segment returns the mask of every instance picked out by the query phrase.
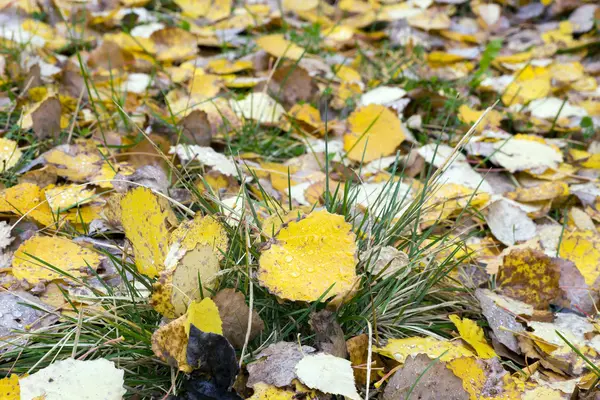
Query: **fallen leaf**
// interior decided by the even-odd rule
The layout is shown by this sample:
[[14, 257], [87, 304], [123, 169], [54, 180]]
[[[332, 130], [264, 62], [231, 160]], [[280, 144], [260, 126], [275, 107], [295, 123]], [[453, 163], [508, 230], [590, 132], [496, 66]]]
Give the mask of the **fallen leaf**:
[[497, 356], [492, 347], [487, 342], [484, 335], [483, 329], [477, 325], [475, 321], [465, 318], [461, 319], [455, 315], [450, 315], [449, 317], [456, 327], [461, 338], [471, 346], [476, 352], [478, 356], [485, 359], [490, 358], [497, 357]]
[[541, 173], [549, 169], [557, 169], [559, 164], [563, 162], [563, 157], [561, 153], [552, 147], [538, 141], [523, 139], [515, 137], [507, 140], [502, 140], [493, 144], [494, 152], [490, 157], [490, 161], [505, 168], [511, 172], [527, 170], [532, 170]]
[[34, 236], [21, 244], [14, 254], [12, 274], [18, 279], [24, 280], [32, 285], [57, 279], [73, 280], [92, 275], [89, 269], [96, 270], [100, 264], [101, 256], [95, 252], [79, 245], [66, 238], [42, 236]]
[[303, 57], [305, 49], [285, 39], [283, 35], [279, 34], [272, 34], [263, 36], [255, 40], [257, 46], [276, 58], [282, 58], [284, 57], [296, 61]]
[[194, 324], [190, 326], [189, 340], [187, 344], [187, 362], [192, 368], [196, 368], [201, 372], [207, 374], [213, 378], [218, 387], [229, 389], [233, 384], [239, 369], [234, 349], [224, 336], [210, 332], [204, 332], [198, 329]]
[[299, 361], [296, 367], [296, 373], [300, 381], [310, 388], [317, 389], [322, 392], [327, 393], [341, 395], [354, 400], [361, 399], [355, 388], [354, 377], [350, 361], [332, 355], [319, 353], [315, 355], [307, 355]]
[[387, 343], [384, 347], [374, 347], [374, 351], [381, 355], [391, 358], [400, 363], [404, 363], [409, 355], [424, 354], [433, 359], [437, 358], [441, 361], [449, 361], [461, 357], [469, 357], [475, 355], [468, 349], [459, 343], [436, 339], [432, 337], [412, 337], [403, 339], [389, 339]]
[[559, 286], [560, 276], [560, 271], [556, 262], [541, 251], [527, 249], [515, 249], [505, 256], [496, 278], [502, 294], [521, 301], [531, 305], [538, 309], [544, 310], [548, 308], [551, 303], [555, 303], [561, 296], [561, 291]]
[[404, 141], [406, 137], [398, 117], [385, 107], [380, 105], [373, 104], [359, 108], [348, 117], [349, 127], [349, 132], [344, 135], [344, 147], [349, 158], [354, 161], [369, 162], [381, 157], [393, 154], [398, 146]]
[[351, 231], [351, 227], [342, 216], [331, 214], [326, 211], [314, 211], [302, 219], [290, 222], [276, 234], [270, 246], [262, 252], [259, 262], [258, 278], [261, 284], [280, 297], [295, 301], [316, 301], [325, 293], [330, 297], [348, 290], [355, 280], [356, 250], [355, 235]]
[[[501, 297], [486, 289], [476, 289], [475, 295], [479, 301], [482, 309], [483, 314], [486, 318], [498, 341], [515, 353], [520, 354], [521, 351], [515, 335], [526, 330], [517, 320], [517, 315], [511, 313], [507, 308], [502, 306], [507, 303], [497, 304]], [[533, 313], [533, 307], [529, 306], [531, 310], [526, 311]]]
[[[235, 348], [242, 348], [245, 342], [247, 333], [249, 308], [246, 303], [244, 294], [233, 289], [223, 289], [216, 294], [213, 299], [218, 308], [223, 325], [223, 334]], [[251, 341], [264, 329], [264, 323], [255, 309], [252, 309], [252, 320], [248, 340]]]
[[284, 108], [272, 98], [268, 95], [263, 93], [251, 93], [243, 99], [238, 101], [234, 100], [230, 100], [230, 106], [237, 115], [246, 119], [253, 120], [266, 124], [273, 124], [277, 123], [285, 112]]
[[587, 285], [594, 285], [600, 274], [599, 265], [600, 267], [600, 234], [596, 231], [572, 231], [574, 232], [565, 231], [560, 242], [559, 252], [559, 256], [574, 263], [583, 276]]
[[49, 366], [19, 380], [21, 391], [21, 400], [34, 400], [40, 398], [47, 400], [78, 400], [82, 398], [82, 394], [91, 399], [120, 400], [126, 393], [124, 386], [124, 371], [115, 367], [114, 362], [101, 358], [93, 360], [81, 361], [70, 358], [54, 362]]
[[247, 386], [251, 388], [262, 382], [279, 388], [287, 386], [291, 384], [293, 380], [297, 378], [295, 368], [298, 362], [307, 354], [315, 352], [315, 349], [309, 346], [300, 346], [299, 344], [291, 342], [280, 342], [270, 345], [255, 356], [256, 361], [247, 365], [249, 376]]
[[141, 187], [137, 187], [126, 194], [121, 200], [121, 222], [124, 228], [126, 236], [132, 243], [135, 255], [135, 261], [139, 272], [151, 277], [157, 276], [164, 268], [164, 262], [168, 251], [169, 229], [175, 224], [177, 220], [167, 201], [163, 198], [156, 195], [149, 189]]
[[7, 400], [19, 400], [21, 399], [19, 379], [17, 375], [13, 374], [4, 378], [0, 379], [0, 398]]
[[430, 358], [424, 354], [420, 354], [408, 358], [402, 368], [394, 373], [387, 384], [382, 397], [385, 400], [391, 400], [407, 398], [410, 396], [414, 396], [419, 399], [432, 399], [443, 392], [444, 399], [461, 400], [469, 400], [469, 394], [464, 390], [462, 381], [447, 368], [445, 363], [439, 360]]
[[528, 217], [526, 212], [506, 200], [502, 199], [491, 204], [487, 209], [487, 214], [485, 219], [494, 237], [507, 246], [511, 246], [518, 242], [525, 241], [533, 238], [536, 234], [536, 224]]
[[6, 171], [17, 165], [21, 158], [22, 154], [21, 150], [17, 146], [17, 142], [9, 139], [4, 138], [0, 138], [0, 171]]
[[341, 358], [348, 358], [348, 353], [344, 337], [344, 333], [339, 323], [336, 319], [336, 314], [328, 310], [321, 310], [321, 311], [311, 314], [309, 323], [315, 334], [315, 347], [320, 351]]
[[296, 393], [292, 391], [287, 390], [278, 388], [261, 382], [254, 385], [254, 394], [247, 400], [294, 400]]

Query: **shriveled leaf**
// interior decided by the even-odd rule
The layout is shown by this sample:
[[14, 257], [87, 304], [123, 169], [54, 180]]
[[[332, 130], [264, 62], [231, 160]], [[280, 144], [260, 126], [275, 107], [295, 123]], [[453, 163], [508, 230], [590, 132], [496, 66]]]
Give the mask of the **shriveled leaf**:
[[189, 340], [187, 344], [187, 363], [195, 369], [210, 376], [214, 379], [217, 386], [224, 389], [229, 389], [233, 384], [239, 369], [235, 351], [231, 345], [224, 336], [210, 332], [203, 332], [195, 326], [190, 325]]

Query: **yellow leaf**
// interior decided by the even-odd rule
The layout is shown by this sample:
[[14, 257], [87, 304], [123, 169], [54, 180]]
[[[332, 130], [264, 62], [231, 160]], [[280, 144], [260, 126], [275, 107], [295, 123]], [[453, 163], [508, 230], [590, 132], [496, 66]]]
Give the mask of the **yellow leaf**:
[[8, 170], [16, 165], [20, 159], [22, 155], [21, 150], [17, 146], [17, 142], [9, 139], [4, 138], [0, 138], [0, 172]]
[[426, 354], [429, 358], [434, 359], [439, 358], [439, 360], [445, 362], [462, 357], [470, 357], [474, 355], [468, 348], [458, 343], [443, 340], [439, 340], [432, 337], [412, 337], [403, 339], [389, 339], [386, 345], [382, 348], [374, 347], [373, 351], [384, 356], [391, 358], [402, 364], [408, 356], [420, 354]]
[[296, 397], [295, 392], [279, 388], [275, 386], [270, 385], [260, 382], [253, 385], [254, 393], [248, 400], [294, 400]]
[[593, 285], [600, 274], [600, 234], [596, 231], [565, 231], [560, 242], [559, 252], [559, 256], [573, 262], [580, 271], [588, 285]]
[[442, 186], [434, 192], [432, 196], [426, 200], [424, 207], [424, 211], [422, 215], [423, 226], [430, 226], [440, 220], [445, 220], [464, 210], [468, 206], [476, 209], [480, 209], [488, 203], [491, 196], [487, 193], [483, 193], [459, 184], [449, 183]]
[[501, 99], [503, 103], [507, 106], [515, 104], [519, 104], [523, 105], [528, 103], [533, 100], [546, 97], [550, 94], [551, 87], [549, 79], [537, 78], [525, 81], [514, 81], [506, 87]]
[[223, 334], [222, 325], [222, 321], [217, 307], [213, 300], [209, 298], [205, 298], [199, 302], [192, 302], [187, 311], [187, 319], [185, 327], [185, 332], [189, 337], [190, 325], [192, 324], [201, 331], [209, 333], [215, 333], [221, 335]]
[[192, 18], [198, 18], [207, 15], [209, 11], [211, 6], [212, 0], [174, 0], [174, 3], [181, 8], [183, 15]]
[[292, 221], [278, 232], [266, 250], [262, 252], [259, 262], [260, 266], [258, 276], [260, 283], [279, 297], [295, 301], [314, 301], [327, 292], [325, 299], [350, 289], [355, 280], [356, 250], [355, 236], [351, 229], [351, 225], [344, 221], [343, 216], [331, 214], [323, 210], [313, 212], [299, 221]]
[[[466, 356], [468, 357], [456, 358], [449, 361], [447, 366], [456, 376], [462, 380], [464, 389], [468, 392], [471, 400], [488, 399], [517, 400], [521, 400], [521, 391], [519, 387], [519, 382], [509, 374], [504, 372], [502, 367], [497, 359], [483, 360]], [[494, 384], [494, 390], [484, 391], [484, 389]], [[489, 393], [489, 395], [483, 396], [484, 392]], [[490, 370], [497, 373], [489, 373]]]
[[464, 56], [457, 54], [450, 53], [439, 51], [431, 51], [427, 56], [427, 62], [434, 64], [448, 64], [464, 60]]
[[271, 55], [277, 58], [283, 57], [297, 61], [304, 55], [305, 49], [285, 39], [282, 34], [271, 34], [256, 39], [257, 46]]
[[451, 20], [447, 13], [438, 11], [438, 10], [431, 9], [422, 13], [407, 19], [408, 24], [413, 27], [419, 28], [427, 31], [432, 30], [441, 30], [450, 28], [451, 24]]
[[121, 220], [126, 236], [133, 245], [136, 266], [139, 272], [151, 277], [157, 276], [164, 268], [164, 263], [168, 250], [169, 230], [171, 226], [176, 224], [176, 218], [168, 203], [165, 199], [154, 194], [151, 190], [144, 187], [137, 187], [126, 194], [121, 200]]
[[[501, 121], [503, 117], [501, 113], [495, 110], [490, 110], [475, 129], [480, 132], [487, 128], [494, 128], [500, 126]], [[475, 123], [481, 116], [485, 111], [482, 111], [471, 109], [468, 105], [464, 104], [459, 107], [459, 111], [458, 118], [463, 122], [470, 125]]]
[[[16, 278], [25, 280], [31, 285], [56, 279], [70, 279], [65, 273], [77, 279], [88, 275], [88, 268], [97, 269], [101, 261], [101, 257], [95, 252], [79, 245], [67, 239], [59, 237], [34, 236], [21, 244], [15, 253], [12, 272]], [[64, 272], [65, 274], [54, 270], [49, 265]]]
[[358, 161], [369, 162], [384, 156], [390, 155], [395, 153], [397, 147], [404, 141], [406, 136], [401, 125], [399, 118], [391, 111], [387, 108], [381, 105], [372, 104], [360, 108], [354, 111], [348, 118], [350, 132], [346, 133], [344, 137], [344, 148], [347, 152], [348, 158], [354, 161]]
[[180, 317], [157, 329], [153, 334], [151, 340], [153, 352], [160, 358], [172, 366], [177, 368], [181, 371], [188, 373], [192, 371], [192, 367], [187, 362], [187, 353], [188, 335], [186, 334], [187, 314]]
[[475, 321], [465, 318], [461, 319], [456, 315], [450, 315], [449, 317], [458, 330], [460, 337], [476, 350], [478, 356], [482, 358], [492, 358], [497, 356], [497, 355], [491, 346], [487, 342], [482, 328], [477, 325]]
[[295, 12], [299, 12], [308, 11], [315, 8], [319, 5], [319, 0], [307, 0], [303, 1], [293, 0], [283, 0], [282, 5], [284, 10], [289, 10]]
[[96, 191], [93, 189], [88, 190], [85, 185], [74, 185], [56, 186], [52, 185], [44, 189], [44, 193], [50, 207], [54, 213], [58, 213], [64, 211], [77, 205], [82, 205], [91, 201], [92, 201]]
[[516, 191], [505, 194], [507, 198], [521, 202], [533, 202], [554, 199], [558, 197], [569, 195], [569, 187], [566, 183], [558, 181], [551, 181], [549, 182], [544, 182], [538, 185], [530, 187], [520, 187], [515, 190]]
[[154, 42], [156, 52], [156, 56], [159, 61], [179, 61], [192, 58], [198, 53], [197, 38], [191, 33], [183, 29], [176, 27], [167, 27], [154, 32], [150, 35], [150, 39]]
[[356, 83], [362, 86], [362, 78], [358, 71], [348, 66], [344, 65], [335, 65], [334, 68], [336, 76], [343, 82], [350, 83]]
[[211, 61], [207, 64], [208, 69], [217, 74], [231, 74], [249, 69], [253, 69], [253, 65], [252, 61], [248, 60], [240, 60], [232, 61], [225, 59], [217, 59]]
[[198, 214], [193, 220], [182, 222], [177, 229], [173, 231], [170, 237], [170, 243], [179, 242], [182, 248], [186, 250], [191, 250], [195, 248], [199, 245], [209, 245], [215, 252], [218, 258], [222, 259], [228, 248], [228, 243], [227, 234], [224, 228], [216, 219]]
[[41, 189], [37, 185], [30, 183], [23, 183], [4, 190], [0, 196], [0, 212], [11, 212], [20, 215], [25, 215], [45, 226], [52, 225], [55, 221], [53, 214], [43, 196]]
[[19, 379], [17, 375], [11, 373], [11, 376], [0, 379], [0, 399], [5, 400], [20, 400], [21, 396], [20, 397], [20, 392]]

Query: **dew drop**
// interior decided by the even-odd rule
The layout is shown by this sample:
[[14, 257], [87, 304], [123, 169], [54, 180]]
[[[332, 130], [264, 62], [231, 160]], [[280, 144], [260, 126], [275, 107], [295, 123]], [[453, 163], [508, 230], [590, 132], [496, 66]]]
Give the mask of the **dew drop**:
[[293, 257], [291, 256], [286, 256], [285, 259], [286, 262], [291, 263], [293, 261]]
[[307, 270], [307, 272], [311, 273], [314, 272], [314, 268], [310, 267], [308, 267]]
[[291, 272], [291, 273], [290, 275], [295, 278], [299, 276], [299, 273], [295, 272]]

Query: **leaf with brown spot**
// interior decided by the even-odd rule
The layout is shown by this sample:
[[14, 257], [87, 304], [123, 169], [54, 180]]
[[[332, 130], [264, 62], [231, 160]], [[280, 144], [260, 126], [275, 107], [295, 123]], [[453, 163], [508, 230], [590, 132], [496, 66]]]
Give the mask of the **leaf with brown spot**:
[[537, 309], [545, 310], [552, 303], [559, 299], [561, 295], [561, 291], [559, 286], [560, 276], [560, 271], [558, 265], [552, 258], [537, 250], [527, 248], [523, 249], [515, 249], [505, 256], [497, 276], [497, 283], [500, 289], [503, 294], [512, 298], [517, 299], [533, 306]]

